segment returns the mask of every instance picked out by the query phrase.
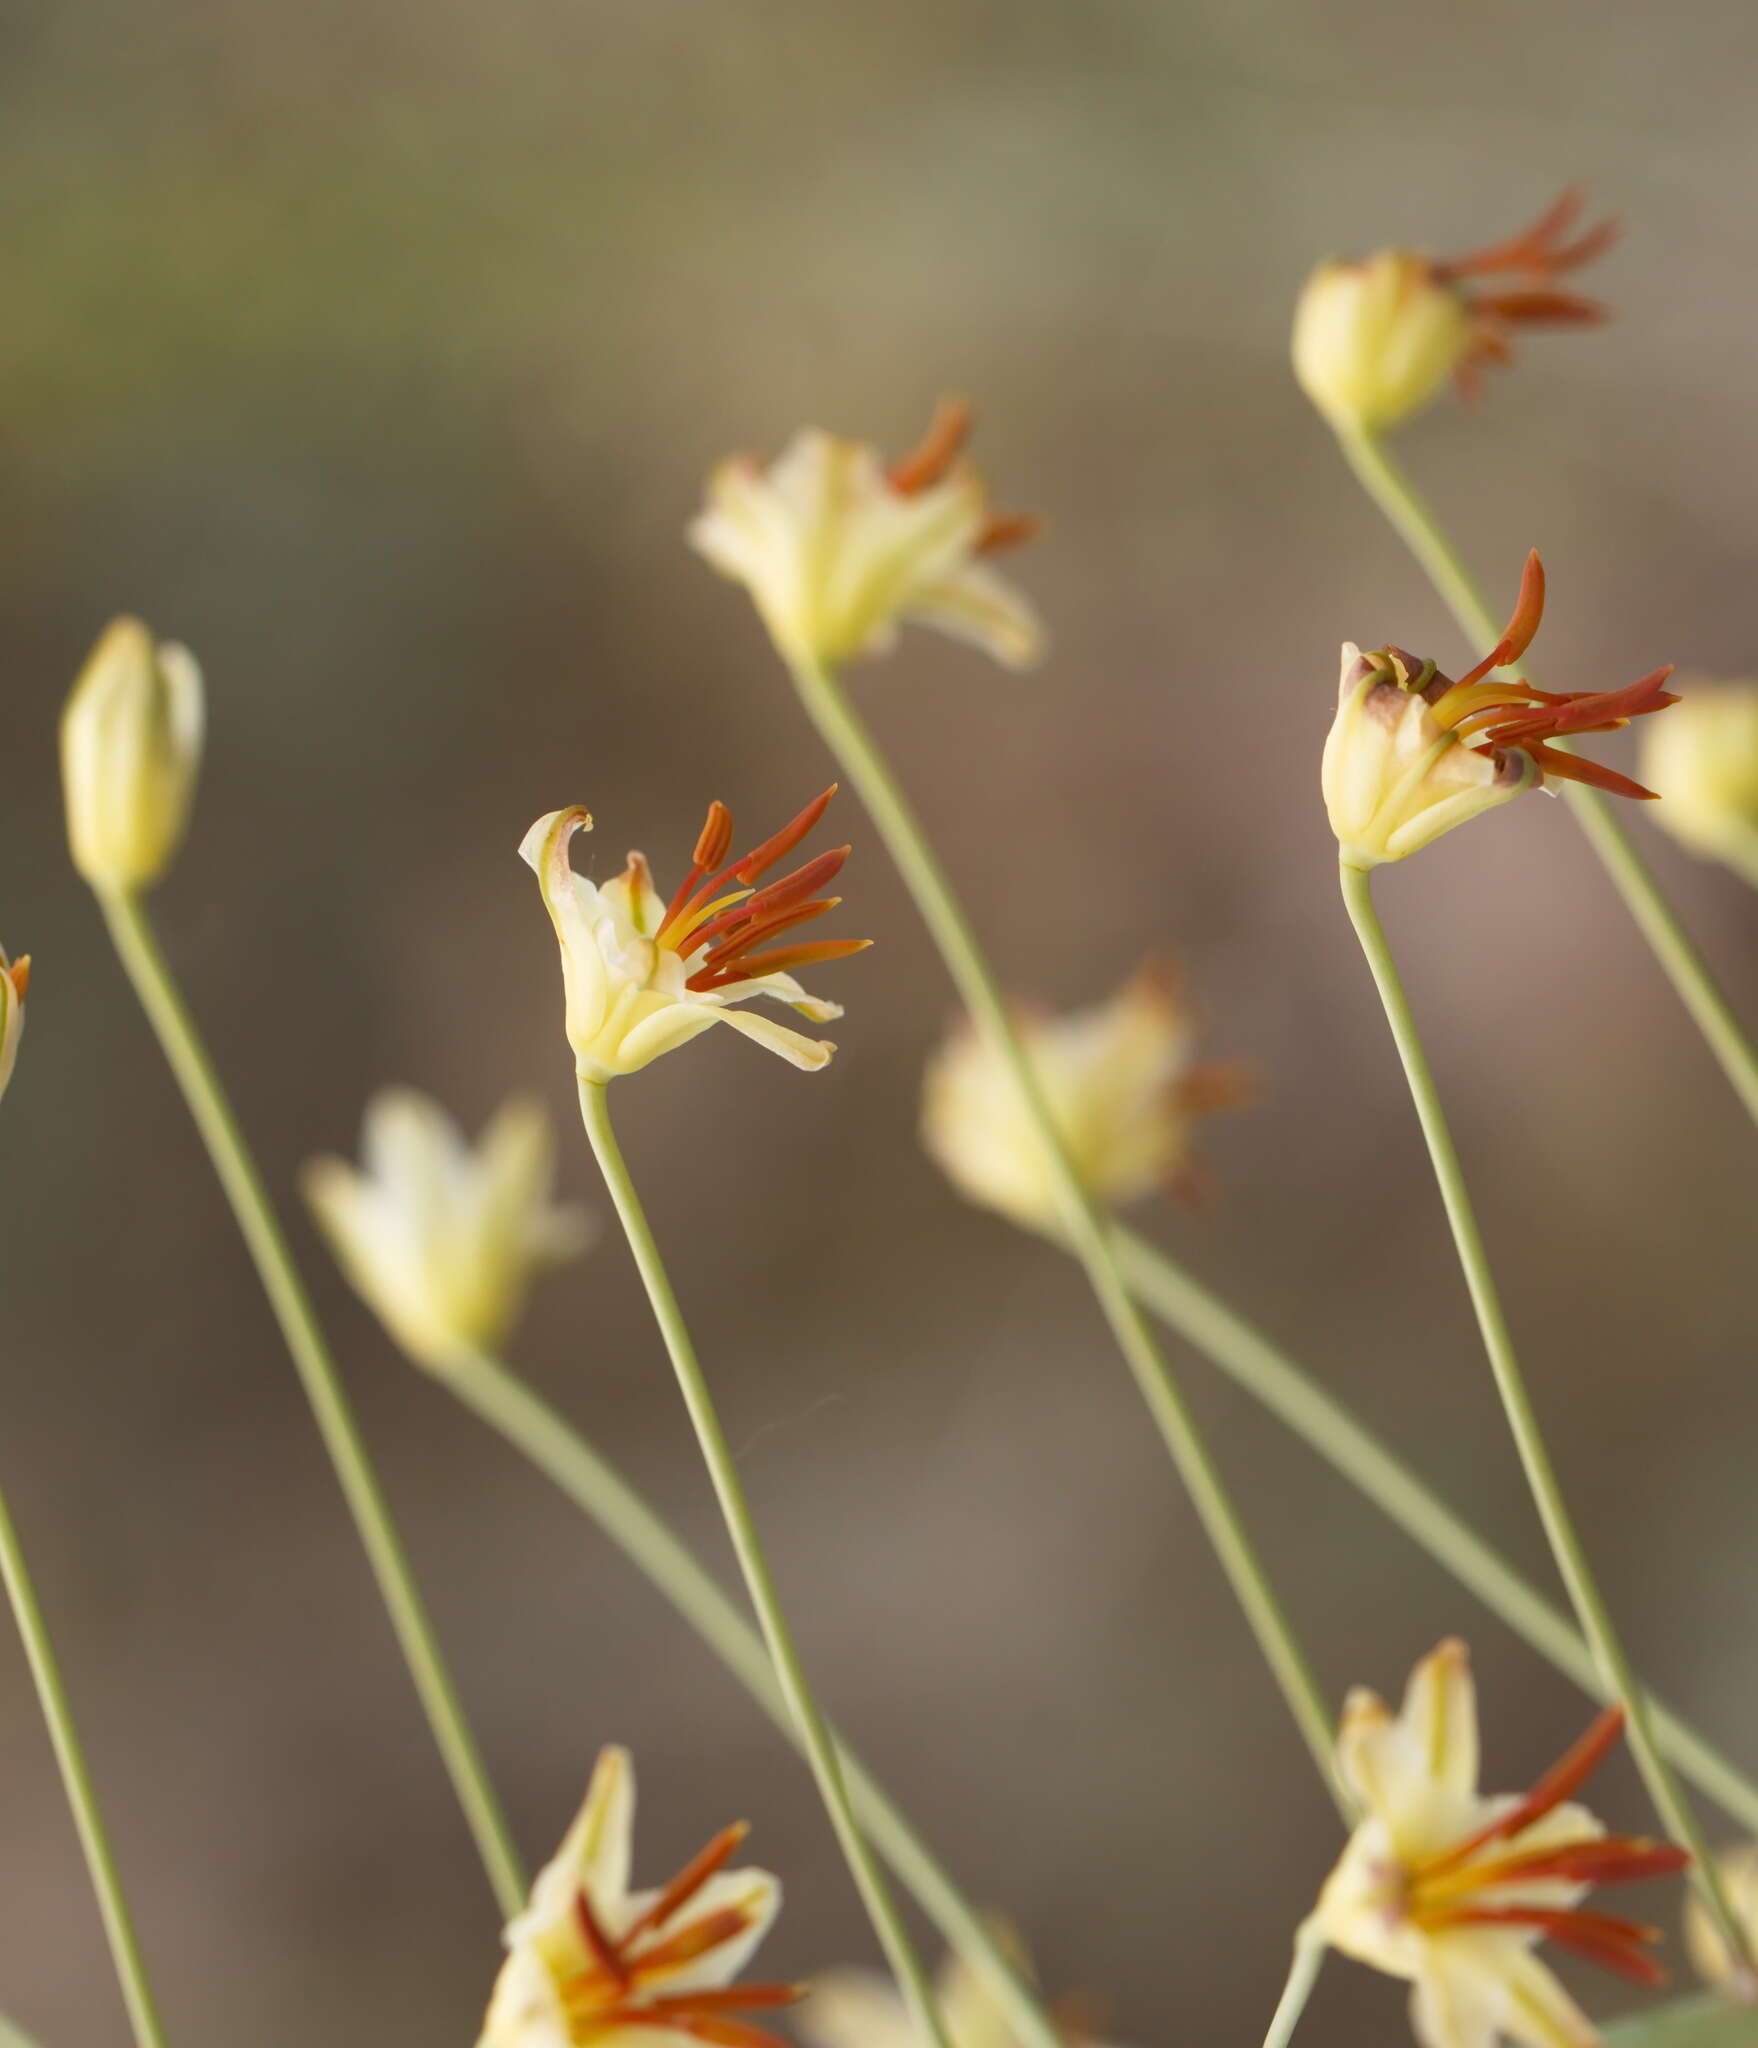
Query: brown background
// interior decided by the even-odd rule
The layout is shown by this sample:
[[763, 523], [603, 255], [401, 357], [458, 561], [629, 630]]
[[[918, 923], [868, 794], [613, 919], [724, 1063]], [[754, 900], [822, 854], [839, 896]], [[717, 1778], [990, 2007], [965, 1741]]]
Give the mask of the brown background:
[[[1537, 1572], [1544, 1565], [1381, 1022], [1337, 905], [1315, 771], [1342, 636], [1463, 652], [1411, 567], [1358, 498], [1284, 369], [1290, 299], [1314, 257], [1388, 237], [1459, 246], [1508, 232], [1575, 176], [1631, 225], [1595, 281], [1623, 312], [1604, 333], [1535, 341], [1474, 415], [1444, 403], [1404, 443], [1500, 599], [1536, 539], [1552, 571], [1545, 673], [1565, 686], [1617, 685], [1663, 658], [1729, 672], [1752, 662], [1753, 17], [1738, 5], [1082, 4], [270, 4], [11, 9], [0, 125], [0, 637], [6, 675], [0, 934], [38, 957], [27, 1048], [4, 1112], [3, 1470], [36, 1561], [178, 2048], [468, 2042], [495, 1963], [495, 1922], [295, 1385], [194, 1138], [61, 845], [52, 738], [63, 689], [106, 615], [128, 606], [196, 647], [209, 673], [213, 737], [192, 837], [157, 914], [279, 1197], [309, 1152], [350, 1147], [370, 1088], [406, 1078], [476, 1123], [515, 1085], [571, 1108], [552, 941], [514, 844], [539, 809], [589, 801], [600, 873], [634, 840], [673, 873], [711, 793], [765, 831], [826, 775], [745, 605], [680, 544], [708, 462], [809, 420], [902, 442], [942, 387], [974, 393], [999, 494], [1050, 514], [1052, 534], [1017, 566], [1055, 629], [1052, 659], [1024, 681], [924, 635], [858, 683], [1009, 978], [1052, 1002], [1094, 997], [1154, 946], [1183, 955], [1216, 1051], [1257, 1063], [1265, 1098], [1208, 1135], [1221, 1201], [1144, 1223], [1265, 1321]], [[1017, 1917], [1054, 1987], [1086, 1987], [1133, 2043], [1257, 2041], [1298, 1919], [1335, 1851], [1335, 1825], [1074, 1271], [948, 1195], [911, 1136], [920, 1063], [951, 1007], [941, 972], [851, 801], [850, 917], [881, 944], [823, 981], [849, 1004], [838, 1063], [810, 1080], [720, 1034], [619, 1092], [623, 1120], [823, 1691], [975, 1892]], [[1386, 877], [1382, 893], [1452, 1103], [1520, 1337], [1591, 1545], [1645, 1668], [1753, 1765], [1751, 1134], [1560, 806], [1533, 800]], [[603, 1739], [632, 1741], [644, 1776], [641, 1871], [656, 1876], [736, 1812], [791, 1892], [769, 1961], [792, 1973], [869, 1951], [810, 1787], [755, 1712], [574, 1513], [393, 1354], [295, 1217], [295, 1231], [498, 1779], [532, 1858], [548, 1853]], [[1274, 1425], [1177, 1354], [1327, 1686], [1392, 1684], [1441, 1632], [1471, 1635], [1488, 1697], [1491, 1780], [1522, 1783], [1578, 1730], [1584, 1705]], [[55, 2048], [122, 2038], [112, 1985], [32, 1695], [0, 1640], [0, 2003]], [[539, 1294], [516, 1357], [707, 1545], [720, 1540], [669, 1380], [621, 1247], [612, 1241]], [[1752, 894], [1668, 847], [1636, 829], [1748, 1018], [1758, 1018]], [[1399, 1989], [1337, 1965], [1303, 2039], [1403, 2039]], [[1625, 1825], [1645, 1812], [1623, 1762], [1600, 1800]], [[603, 1209], [572, 1127], [565, 1185]]]

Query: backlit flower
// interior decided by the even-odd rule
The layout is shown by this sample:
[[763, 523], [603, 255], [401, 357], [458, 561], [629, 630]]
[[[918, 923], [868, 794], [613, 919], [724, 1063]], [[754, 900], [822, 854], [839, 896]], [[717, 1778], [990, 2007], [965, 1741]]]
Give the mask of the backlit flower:
[[1351, 642], [1343, 645], [1338, 710], [1323, 755], [1322, 788], [1344, 862], [1362, 869], [1406, 857], [1462, 823], [1551, 780], [1568, 779], [1638, 800], [1656, 793], [1608, 768], [1553, 746], [1558, 739], [1613, 729], [1678, 701], [1664, 686], [1672, 669], [1662, 667], [1619, 691], [1553, 694], [1493, 671], [1520, 658], [1536, 632], [1545, 602], [1543, 568], [1535, 552], [1527, 560], [1516, 610], [1500, 643], [1456, 684], [1430, 662], [1390, 646], [1365, 654]]
[[28, 954], [10, 962], [0, 949], [0, 1096], [4, 1093], [12, 1077], [24, 1026], [25, 998], [29, 986], [31, 963]]
[[[1108, 1205], [1122, 1205], [1164, 1186], [1192, 1185], [1196, 1172], [1191, 1142], [1194, 1119], [1202, 1112], [1236, 1104], [1246, 1091], [1242, 1070], [1229, 1064], [1193, 1062], [1193, 1027], [1167, 971], [1149, 965], [1102, 1004], [1061, 1017], [1021, 1010], [1015, 1020], [1064, 1142], [1090, 1193]], [[1032, 1227], [1049, 1227], [1059, 1214], [1055, 1180], [1036, 1125], [1005, 1060], [968, 1021], [959, 1025], [929, 1063], [924, 1084], [922, 1131], [925, 1147], [964, 1196]]]
[[[827, 1973], [811, 1980], [809, 1999], [795, 2024], [810, 2048], [920, 2048], [920, 2031], [891, 1980], [869, 1970], [849, 1969]], [[1018, 2048], [1019, 2037], [986, 1979], [959, 1955], [949, 1955], [935, 1980], [935, 1999], [951, 2048]], [[1022, 1945], [1007, 1927], [990, 1928], [1017, 1969], [1028, 1970]], [[1070, 2048], [1093, 2048], [1093, 2037], [1082, 2028], [1064, 2022], [1059, 2030]]]
[[706, 508], [689, 527], [690, 543], [721, 573], [746, 586], [780, 652], [789, 662], [832, 665], [891, 647], [899, 623], [914, 620], [979, 644], [1007, 666], [1022, 667], [1037, 658], [1043, 635], [1029, 602], [986, 565], [989, 557], [1030, 537], [1035, 521], [991, 511], [983, 479], [959, 458], [972, 422], [967, 405], [943, 401], [922, 444], [889, 468], [876, 448], [813, 430], [801, 431], [767, 470], [749, 457], [732, 458], [712, 472]]
[[733, 1982], [765, 1934], [780, 1905], [780, 1885], [762, 1870], [725, 1868], [747, 1833], [742, 1823], [725, 1829], [664, 1888], [636, 1893], [629, 1889], [634, 1798], [633, 1764], [621, 1748], [606, 1748], [600, 1756], [583, 1806], [556, 1856], [536, 1878], [528, 1906], [505, 1930], [508, 1955], [496, 1983], [477, 2048], [701, 2048], [788, 2048], [776, 2035], [738, 2016], [791, 2004], [800, 1993], [794, 1985]]
[[849, 956], [871, 942], [834, 940], [770, 946], [766, 943], [834, 909], [841, 899], [817, 894], [839, 873], [850, 848], [830, 850], [758, 891], [753, 884], [797, 846], [818, 822], [835, 791], [834, 784], [772, 838], [729, 864], [732, 817], [718, 801], [710, 805], [690, 869], [668, 902], [657, 893], [644, 855], [631, 851], [625, 871], [601, 887], [574, 873], [569, 853], [573, 835], [593, 822], [582, 808], [555, 812], [537, 820], [519, 848], [534, 869], [561, 946], [566, 999], [566, 1029], [581, 1079], [599, 1083], [632, 1072], [722, 1022], [805, 1070], [823, 1068], [835, 1049], [766, 1017], [732, 1007], [760, 994], [770, 996], [817, 1023], [840, 1016], [840, 1007], [808, 995], [787, 970]]
[[1504, 2038], [1525, 2048], [1594, 2048], [1599, 2034], [1534, 1950], [1545, 1939], [1642, 1985], [1658, 1983], [1663, 1974], [1648, 1950], [1658, 1931], [1580, 1905], [1592, 1887], [1677, 1873], [1689, 1861], [1686, 1852], [1666, 1843], [1608, 1835], [1594, 1815], [1568, 1801], [1613, 1746], [1623, 1726], [1620, 1708], [1604, 1712], [1582, 1740], [1525, 1795], [1480, 1795], [1475, 1693], [1463, 1644], [1448, 1640], [1416, 1666], [1398, 1716], [1369, 1690], [1350, 1693], [1337, 1742], [1340, 1771], [1364, 1815], [1321, 1894], [1315, 1918], [1319, 1933], [1337, 1950], [1413, 1984], [1412, 2020], [1422, 2048], [1492, 2048]]
[[63, 781], [71, 853], [80, 873], [97, 888], [132, 890], [152, 885], [168, 865], [183, 837], [202, 747], [204, 703], [200, 670], [186, 648], [156, 641], [141, 621], [124, 617], [113, 622], [100, 639], [70, 693], [60, 726]]
[[403, 1348], [419, 1363], [438, 1368], [476, 1351], [498, 1349], [516, 1319], [535, 1271], [582, 1250], [587, 1232], [581, 1212], [551, 1205], [555, 1150], [548, 1118], [537, 1104], [514, 1099], [498, 1111], [474, 1151], [440, 1105], [412, 1090], [383, 1091], [367, 1105], [360, 1170], [337, 1158], [315, 1160], [305, 1169], [305, 1192], [346, 1274]]
[[[1687, 1899], [1685, 1913], [1686, 1944], [1694, 1965], [1706, 1982], [1734, 2003], [1758, 2005], [1758, 1981], [1748, 1963], [1733, 1956], [1725, 1938], [1701, 1899], [1694, 1893]], [[1733, 1917], [1751, 1950], [1758, 1953], [1758, 1844], [1744, 1844], [1717, 1858], [1724, 1893]]]
[[[1297, 304], [1292, 358], [1298, 380], [1318, 408], [1338, 426], [1370, 431], [1392, 426], [1426, 404], [1450, 377], [1469, 396], [1484, 365], [1509, 362], [1513, 331], [1532, 326], [1588, 323], [1606, 317], [1600, 304], [1557, 287], [1557, 280], [1600, 254], [1616, 232], [1609, 222], [1569, 240], [1582, 207], [1582, 197], [1571, 190], [1529, 229], [1501, 243], [1446, 261], [1409, 251], [1383, 250], [1366, 259], [1324, 262], [1313, 274]], [[1496, 279], [1495, 289], [1479, 293], [1471, 288], [1476, 279]]]
[[1703, 857], [1719, 859], [1758, 886], [1758, 683], [1743, 682], [1688, 689], [1673, 715], [1646, 733], [1642, 757], [1643, 775], [1665, 801], [1657, 818], [1682, 844]]

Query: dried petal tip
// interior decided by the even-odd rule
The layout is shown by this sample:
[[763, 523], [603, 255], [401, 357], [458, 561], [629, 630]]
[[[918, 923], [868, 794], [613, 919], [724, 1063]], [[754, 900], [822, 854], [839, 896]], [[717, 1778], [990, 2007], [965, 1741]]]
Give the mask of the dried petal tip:
[[986, 556], [1025, 541], [1036, 528], [1027, 517], [993, 512], [982, 480], [961, 457], [971, 429], [971, 408], [962, 400], [942, 400], [922, 443], [888, 468], [875, 448], [812, 430], [801, 432], [768, 469], [743, 461], [723, 463], [709, 479], [707, 506], [688, 530], [691, 543], [720, 573], [746, 586], [782, 657], [795, 666], [834, 665], [891, 647], [899, 625], [912, 620], [973, 641], [1010, 667], [1026, 666], [1040, 651], [1042, 634], [1029, 603], [987, 565]]
[[[1605, 318], [1607, 309], [1554, 283], [1602, 253], [1618, 232], [1610, 221], [1569, 239], [1584, 202], [1578, 191], [1568, 191], [1527, 231], [1456, 259], [1435, 259], [1414, 251], [1383, 250], [1363, 260], [1326, 262], [1312, 274], [1297, 308], [1292, 351], [1297, 378], [1315, 404], [1339, 429], [1372, 433], [1395, 425], [1427, 404], [1451, 378], [1466, 396], [1474, 395], [1484, 366], [1510, 362], [1514, 330], [1536, 326], [1584, 324]], [[1468, 280], [1516, 279], [1515, 287], [1482, 292], [1468, 289]]]

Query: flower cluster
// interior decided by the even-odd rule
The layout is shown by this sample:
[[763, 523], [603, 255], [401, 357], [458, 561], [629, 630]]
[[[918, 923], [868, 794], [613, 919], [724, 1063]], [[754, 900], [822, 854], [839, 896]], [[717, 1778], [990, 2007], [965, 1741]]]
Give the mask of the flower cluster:
[[[1021, 1008], [1015, 1022], [1065, 1145], [1088, 1190], [1107, 1206], [1120, 1206], [1167, 1186], [1195, 1191], [1200, 1175], [1191, 1144], [1193, 1121], [1204, 1112], [1236, 1105], [1248, 1091], [1244, 1070], [1232, 1063], [1193, 1061], [1193, 1027], [1169, 970], [1157, 962], [1142, 969], [1106, 1002], [1060, 1018]], [[1032, 1228], [1049, 1228], [1058, 1214], [1054, 1177], [1036, 1123], [1008, 1065], [989, 1039], [967, 1021], [956, 1027], [927, 1067], [921, 1124], [926, 1148], [963, 1195]]]
[[801, 1994], [797, 1985], [734, 1982], [780, 1909], [780, 1886], [763, 1870], [726, 1868], [747, 1833], [742, 1824], [726, 1828], [664, 1888], [636, 1893], [630, 1887], [635, 1787], [628, 1752], [612, 1747], [601, 1752], [584, 1804], [557, 1853], [533, 1884], [528, 1907], [505, 1928], [507, 1955], [496, 1982], [477, 2048], [702, 2048], [788, 2048], [779, 2037], [737, 2016], [789, 2005]]
[[474, 1151], [442, 1107], [412, 1090], [394, 1089], [377, 1094], [365, 1112], [361, 1170], [333, 1157], [314, 1161], [306, 1169], [304, 1191], [349, 1279], [407, 1353], [420, 1364], [439, 1369], [500, 1345], [517, 1316], [533, 1273], [582, 1250], [588, 1233], [581, 1212], [551, 1205], [555, 1147], [548, 1119], [536, 1103], [512, 1100], [491, 1121]]
[[598, 1084], [636, 1071], [721, 1021], [804, 1070], [824, 1067], [835, 1046], [733, 1006], [765, 994], [818, 1023], [840, 1016], [839, 1007], [807, 994], [788, 970], [848, 957], [871, 942], [832, 939], [770, 947], [768, 942], [835, 909], [841, 899], [819, 895], [838, 875], [851, 848], [829, 850], [759, 891], [753, 885], [810, 834], [836, 792], [834, 784], [771, 838], [731, 862], [732, 816], [718, 801], [711, 804], [689, 870], [668, 901], [658, 895], [645, 856], [631, 851], [623, 872], [601, 887], [574, 872], [569, 855], [573, 835], [593, 822], [581, 808], [552, 812], [534, 823], [519, 851], [535, 871], [557, 935], [563, 962], [567, 1032], [581, 1080]]
[[1322, 1937], [1342, 1952], [1413, 1984], [1412, 2020], [1421, 2048], [1491, 2048], [1502, 2035], [1525, 2048], [1595, 2048], [1597, 2032], [1534, 1950], [1544, 1938], [1639, 1984], [1658, 1984], [1664, 1975], [1648, 1952], [1658, 1931], [1580, 1905], [1590, 1888], [1676, 1873], [1689, 1858], [1672, 1844], [1609, 1834], [1591, 1812], [1569, 1801], [1618, 1740], [1623, 1716], [1614, 1707], [1525, 1795], [1480, 1795], [1476, 1696], [1463, 1644], [1448, 1640], [1416, 1666], [1398, 1716], [1370, 1691], [1357, 1689], [1346, 1702], [1338, 1744], [1339, 1768], [1364, 1815], [1323, 1889], [1315, 1918]]
[[692, 545], [722, 574], [745, 585], [784, 660], [809, 666], [834, 665], [889, 648], [900, 623], [913, 620], [976, 643], [1010, 668], [1028, 665], [1041, 650], [1042, 632], [1029, 602], [986, 565], [991, 557], [1030, 538], [1037, 523], [1025, 515], [994, 513], [981, 477], [960, 458], [972, 424], [968, 405], [946, 400], [918, 448], [889, 466], [874, 447], [813, 430], [801, 431], [768, 469], [746, 456], [720, 464], [709, 480], [707, 507], [689, 528]]
[[1345, 862], [1360, 869], [1405, 858], [1457, 826], [1550, 780], [1573, 780], [1626, 798], [1649, 799], [1656, 793], [1604, 766], [1558, 748], [1558, 740], [1614, 729], [1678, 701], [1664, 686], [1672, 670], [1663, 666], [1622, 689], [1598, 693], [1551, 693], [1494, 672], [1521, 658], [1541, 623], [1545, 590], [1542, 565], [1535, 551], [1527, 559], [1517, 605], [1501, 641], [1456, 683], [1427, 661], [1391, 645], [1365, 654], [1351, 642], [1343, 646], [1338, 708], [1323, 754], [1322, 783], [1328, 814]]
[[[1376, 431], [1396, 424], [1425, 405], [1450, 377], [1470, 396], [1485, 366], [1508, 362], [1516, 330], [1537, 326], [1594, 322], [1606, 316], [1602, 305], [1559, 287], [1558, 280], [1601, 254], [1617, 231], [1609, 221], [1571, 238], [1582, 208], [1582, 197], [1570, 190], [1528, 229], [1502, 242], [1447, 260], [1409, 251], [1385, 250], [1363, 260], [1331, 260], [1316, 269], [1297, 304], [1292, 362], [1303, 389], [1322, 413], [1345, 430]], [[1497, 281], [1487, 293], [1471, 289], [1484, 278]]]

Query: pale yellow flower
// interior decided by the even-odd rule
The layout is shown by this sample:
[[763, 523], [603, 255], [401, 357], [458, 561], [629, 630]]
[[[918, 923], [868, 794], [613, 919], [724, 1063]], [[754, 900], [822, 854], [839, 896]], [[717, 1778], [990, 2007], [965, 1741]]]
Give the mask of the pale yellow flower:
[[[1383, 250], [1363, 260], [1332, 260], [1317, 266], [1298, 301], [1292, 344], [1294, 371], [1307, 395], [1327, 418], [1346, 431], [1375, 432], [1393, 426], [1427, 404], [1450, 379], [1470, 393], [1483, 366], [1510, 360], [1512, 331], [1532, 325], [1589, 323], [1605, 316], [1597, 303], [1556, 288], [1556, 279], [1599, 254], [1615, 231], [1609, 223], [1568, 241], [1583, 201], [1568, 191], [1532, 228], [1502, 243], [1448, 261], [1405, 250]], [[1517, 287], [1474, 294], [1469, 281], [1484, 277], [1514, 278]]]
[[745, 585], [780, 652], [791, 663], [834, 665], [891, 647], [899, 624], [913, 620], [974, 642], [1009, 667], [1025, 666], [1041, 652], [1042, 631], [1028, 601], [987, 566], [988, 556], [1029, 536], [1033, 521], [992, 513], [982, 479], [958, 458], [971, 423], [968, 407], [945, 403], [919, 450], [888, 468], [876, 448], [813, 430], [801, 431], [768, 469], [745, 457], [724, 462], [709, 479], [707, 506], [689, 528], [690, 543], [722, 574]]
[[1412, 2022], [1421, 2048], [1493, 2048], [1504, 2039], [1526, 2048], [1596, 2048], [1598, 2032], [1534, 1951], [1544, 1938], [1643, 1984], [1658, 1982], [1662, 1974], [1646, 1950], [1658, 1931], [1580, 1908], [1590, 1887], [1677, 1872], [1689, 1860], [1682, 1850], [1648, 1840], [1609, 1836], [1593, 1814], [1567, 1801], [1617, 1741], [1623, 1714], [1613, 1707], [1528, 1795], [1481, 1795], [1475, 1693], [1463, 1644], [1449, 1640], [1417, 1665], [1397, 1717], [1370, 1690], [1354, 1690], [1346, 1702], [1337, 1748], [1341, 1774], [1363, 1814], [1323, 1892], [1314, 1919], [1322, 1938], [1345, 1954], [1412, 1983]]
[[795, 1985], [733, 1983], [780, 1909], [780, 1886], [763, 1870], [724, 1868], [747, 1832], [741, 1824], [725, 1829], [663, 1889], [630, 1891], [634, 1789], [633, 1768], [626, 1750], [608, 1747], [600, 1755], [584, 1804], [555, 1858], [537, 1875], [528, 1906], [505, 1929], [507, 1955], [494, 1989], [477, 2048], [700, 2048], [704, 2040], [741, 2048], [787, 2048], [787, 2043], [735, 2016], [790, 2004], [800, 1993]]
[[[813, 1978], [796, 2026], [810, 2048], [920, 2048], [920, 2031], [892, 1981], [872, 1971], [848, 1968]], [[936, 1978], [935, 1999], [951, 2048], [1018, 2048], [1019, 2038], [986, 1979], [956, 1954], [948, 1956]], [[1017, 1968], [1026, 1970], [1027, 1961], [1021, 1944], [1008, 1928], [991, 1929]], [[1086, 2032], [1064, 2026], [1063, 2035], [1070, 2048], [1098, 2048]]]
[[[1060, 1017], [1020, 1011], [1015, 1021], [1066, 1147], [1090, 1192], [1105, 1205], [1118, 1206], [1193, 1177], [1192, 1126], [1200, 1112], [1236, 1103], [1245, 1091], [1241, 1070], [1217, 1063], [1193, 1064], [1191, 1023], [1164, 968], [1150, 965], [1097, 1006]], [[921, 1130], [926, 1148], [963, 1195], [1032, 1228], [1049, 1227], [1058, 1216], [1057, 1185], [1037, 1127], [1008, 1065], [986, 1036], [967, 1022], [958, 1025], [927, 1066]]]
[[384, 1090], [367, 1105], [360, 1170], [335, 1157], [314, 1161], [305, 1169], [305, 1193], [347, 1276], [410, 1357], [439, 1369], [479, 1351], [498, 1351], [518, 1315], [531, 1279], [539, 1269], [580, 1252], [588, 1234], [580, 1211], [553, 1206], [554, 1142], [548, 1118], [537, 1103], [512, 1100], [491, 1121], [474, 1150], [439, 1104], [409, 1089]]
[[31, 961], [28, 954], [10, 962], [0, 949], [0, 1095], [4, 1094], [13, 1074], [25, 1022], [25, 998], [30, 981]]
[[1720, 860], [1758, 886], [1758, 683], [1744, 682], [1687, 689], [1673, 714], [1646, 733], [1642, 757], [1643, 777], [1664, 801], [1656, 817], [1685, 847], [1704, 857]]
[[204, 704], [200, 671], [187, 649], [172, 643], [157, 643], [139, 620], [119, 617], [103, 634], [76, 682], [65, 707], [61, 727], [62, 768], [69, 838], [73, 861], [87, 881], [100, 889], [127, 890], [149, 886], [165, 872], [183, 837], [202, 749]]
[[[1695, 1967], [1706, 1982], [1732, 2002], [1758, 2005], [1758, 1983], [1749, 1964], [1732, 1956], [1725, 1938], [1701, 1899], [1693, 1892], [1686, 1901], [1685, 1930], [1687, 1947]], [[1726, 1852], [1717, 1862], [1729, 1908], [1750, 1949], [1758, 1952], [1758, 1844], [1748, 1843]]]
[[1337, 710], [1323, 753], [1320, 784], [1343, 861], [1361, 870], [1408, 857], [1456, 827], [1551, 780], [1574, 780], [1626, 798], [1651, 799], [1655, 793], [1615, 771], [1550, 744], [1559, 738], [1610, 729], [1678, 702], [1664, 686], [1671, 668], [1659, 668], [1620, 691], [1557, 694], [1491, 672], [1520, 659], [1542, 618], [1545, 589], [1542, 565], [1536, 552], [1528, 556], [1516, 609], [1498, 646], [1456, 683], [1427, 661], [1392, 645], [1365, 654], [1353, 643], [1344, 643]]
[[728, 865], [732, 817], [718, 801], [711, 805], [688, 873], [668, 903], [657, 893], [644, 855], [631, 852], [624, 872], [600, 887], [573, 871], [569, 850], [574, 833], [592, 826], [584, 809], [553, 812], [535, 822], [519, 850], [536, 874], [562, 950], [567, 1032], [581, 1079], [599, 1083], [634, 1072], [720, 1022], [802, 1068], [815, 1071], [827, 1064], [835, 1046], [733, 1006], [766, 995], [819, 1023], [841, 1015], [840, 1007], [807, 994], [786, 969], [841, 958], [863, 949], [867, 941], [818, 941], [769, 948], [761, 943], [819, 917], [841, 901], [816, 895], [840, 870], [850, 848], [829, 851], [759, 891], [752, 885], [806, 837], [835, 793], [834, 785], [771, 839]]

